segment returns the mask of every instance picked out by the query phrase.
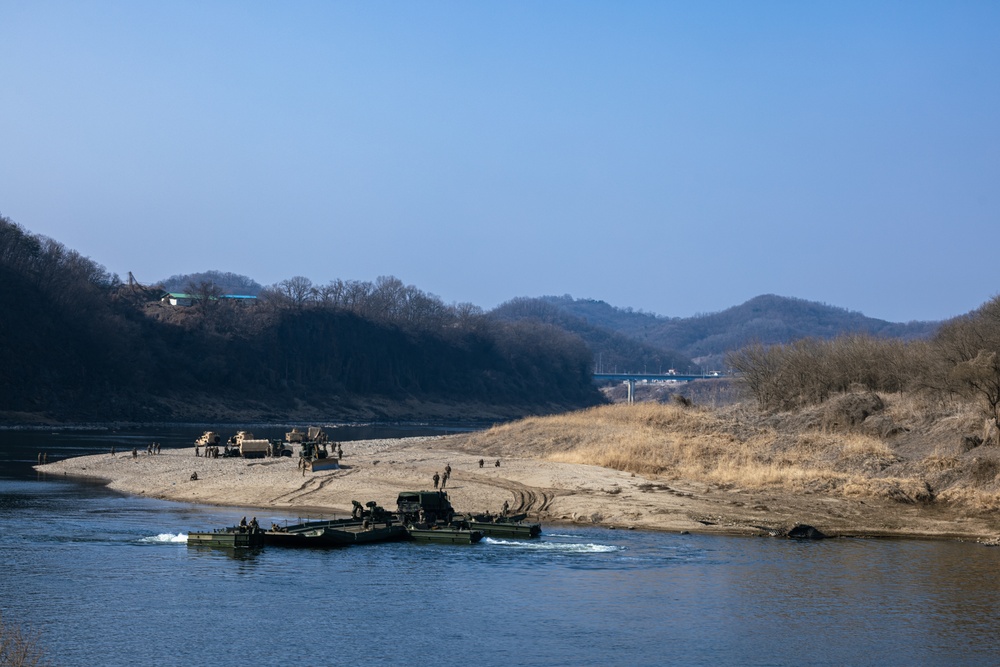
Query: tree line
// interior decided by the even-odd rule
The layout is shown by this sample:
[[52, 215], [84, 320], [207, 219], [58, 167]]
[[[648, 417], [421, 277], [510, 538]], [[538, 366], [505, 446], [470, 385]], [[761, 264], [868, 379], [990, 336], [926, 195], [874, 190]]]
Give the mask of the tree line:
[[788, 410], [822, 402], [834, 394], [860, 388], [875, 392], [926, 392], [939, 396], [959, 396], [979, 402], [985, 414], [994, 420], [1000, 419], [1000, 299], [999, 295], [967, 315], [945, 322], [929, 340], [905, 340], [864, 335], [842, 336], [831, 340], [805, 339], [782, 345], [751, 344], [726, 356], [728, 365], [736, 371], [743, 386], [764, 410]]
[[600, 398], [590, 379], [591, 355], [582, 339], [546, 323], [500, 321], [470, 304], [446, 305], [438, 298], [389, 276], [370, 282], [337, 280], [322, 286], [298, 276], [261, 289], [256, 300], [245, 303], [217, 297], [225, 292], [205, 274], [197, 276], [183, 290], [196, 296], [193, 307], [172, 307], [159, 302], [163, 290], [125, 283], [95, 263], [55, 241], [31, 234], [5, 217], [0, 219], [0, 339], [0, 404], [6, 412], [44, 412], [82, 419], [147, 419], [155, 398], [168, 398], [177, 406], [188, 396], [210, 394], [231, 402], [247, 399], [265, 401], [278, 411], [301, 402], [320, 406], [372, 396], [511, 406], [524, 413], [594, 404]]

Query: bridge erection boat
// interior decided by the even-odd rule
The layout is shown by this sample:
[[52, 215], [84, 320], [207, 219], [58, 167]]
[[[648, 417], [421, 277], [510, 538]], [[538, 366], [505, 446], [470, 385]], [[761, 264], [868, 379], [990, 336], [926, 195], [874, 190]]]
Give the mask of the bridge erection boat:
[[526, 515], [507, 516], [501, 515], [479, 514], [477, 515], [468, 515], [467, 519], [471, 529], [483, 531], [484, 536], [499, 538], [530, 539], [539, 537], [541, 533], [541, 523], [525, 523]]
[[188, 546], [201, 546], [221, 548], [258, 548], [264, 545], [264, 532], [249, 530], [244, 526], [237, 526], [207, 531], [189, 531], [187, 542]]

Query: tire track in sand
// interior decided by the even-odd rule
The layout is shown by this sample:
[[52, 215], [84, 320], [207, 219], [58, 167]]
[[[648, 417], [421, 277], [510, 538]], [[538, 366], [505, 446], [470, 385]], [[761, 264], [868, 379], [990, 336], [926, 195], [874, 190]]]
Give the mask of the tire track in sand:
[[533, 488], [510, 480], [477, 478], [475, 483], [498, 488], [511, 493], [514, 498], [514, 503], [510, 506], [508, 511], [513, 514], [539, 514], [547, 511], [555, 497], [561, 494], [550, 489], [546, 490]]
[[353, 470], [344, 470], [342, 475], [335, 474], [326, 476], [322, 478], [309, 478], [296, 489], [272, 498], [271, 502], [276, 504], [281, 503], [292, 504], [308, 496], [320, 491], [334, 481], [354, 472]]

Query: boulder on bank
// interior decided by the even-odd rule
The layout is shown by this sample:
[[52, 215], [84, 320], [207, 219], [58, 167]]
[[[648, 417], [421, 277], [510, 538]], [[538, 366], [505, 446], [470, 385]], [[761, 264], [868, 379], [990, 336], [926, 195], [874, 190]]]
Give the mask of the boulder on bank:
[[[876, 394], [872, 392], [842, 394], [830, 400], [825, 407], [822, 419], [823, 430], [836, 431], [845, 431], [854, 429], [861, 425], [868, 418], [881, 412], [886, 408], [883, 400]], [[879, 430], [884, 430], [885, 426], [881, 424]]]
[[806, 524], [797, 524], [786, 533], [785, 537], [792, 539], [798, 539], [819, 540], [829, 537], [814, 527]]

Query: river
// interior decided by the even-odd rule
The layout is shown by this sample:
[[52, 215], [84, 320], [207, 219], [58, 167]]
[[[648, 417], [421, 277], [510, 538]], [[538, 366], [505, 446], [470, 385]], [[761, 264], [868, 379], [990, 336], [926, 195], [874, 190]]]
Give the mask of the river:
[[[55, 664], [81, 667], [129, 665], [521, 665], [999, 665], [1000, 550], [971, 543], [900, 540], [841, 539], [813, 542], [772, 539], [670, 534], [546, 525], [541, 540], [487, 540], [468, 546], [397, 543], [321, 551], [270, 549], [242, 552], [187, 547], [186, 532], [236, 523], [243, 514], [255, 513], [262, 524], [300, 518], [291, 514], [184, 504], [115, 494], [98, 485], [41, 475], [31, 469], [39, 451], [56, 458], [107, 451], [113, 442], [120, 451], [157, 440], [165, 447], [187, 446], [202, 432], [197, 426], [141, 431], [0, 431], [0, 610], [5, 620], [39, 633], [39, 641]], [[449, 430], [431, 426], [337, 428], [336, 440], [432, 434]]]

